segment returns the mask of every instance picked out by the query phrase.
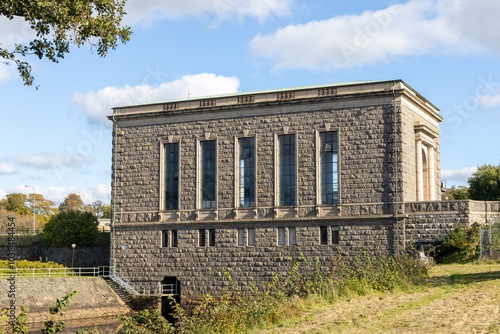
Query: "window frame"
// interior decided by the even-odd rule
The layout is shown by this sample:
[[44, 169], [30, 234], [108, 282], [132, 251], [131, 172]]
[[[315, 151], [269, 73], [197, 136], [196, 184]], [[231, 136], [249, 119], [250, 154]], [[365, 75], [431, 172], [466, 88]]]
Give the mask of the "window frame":
[[178, 246], [178, 230], [172, 230], [168, 229], [166, 230], [162, 230], [161, 233], [161, 248], [177, 248]]
[[246, 229], [247, 235], [246, 242], [247, 246], [252, 247], [256, 246], [255, 245], [255, 228], [248, 228]]
[[280, 246], [286, 246], [286, 228], [284, 227], [278, 227], [277, 230], [277, 245]]
[[[274, 201], [275, 203], [275, 207], [297, 207], [299, 199], [298, 198], [299, 189], [298, 188], [298, 175], [299, 155], [299, 151], [298, 132], [293, 132], [283, 131], [285, 132], [275, 133], [274, 138], [274, 176], [275, 180], [274, 184], [275, 190], [275, 197]], [[281, 166], [280, 161], [280, 136], [293, 136], [295, 149], [294, 170], [295, 176], [294, 180], [295, 184], [294, 191], [294, 203], [289, 205], [281, 205], [281, 177], [280, 170]]]
[[209, 229], [208, 232], [209, 237], [208, 238], [208, 246], [211, 247], [215, 247], [216, 245], [216, 229]]
[[[292, 226], [293, 227], [288, 227], [288, 245], [297, 245], [297, 228]], [[293, 243], [292, 241], [293, 238]], [[292, 232], [293, 230], [293, 234]]]
[[162, 230], [161, 239], [161, 247], [164, 248], [169, 248], [170, 246], [170, 230]]
[[[234, 167], [235, 165], [234, 173], [235, 177], [234, 178], [235, 181], [234, 186], [234, 209], [249, 209], [254, 208], [258, 206], [257, 182], [258, 182], [257, 170], [258, 158], [257, 149], [258, 141], [256, 135], [250, 135], [246, 134], [248, 135], [235, 136], [234, 145]], [[248, 139], [253, 137], [254, 145], [254, 180], [253, 184], [254, 190], [254, 206], [241, 206], [240, 179], [240, 139]]]
[[237, 233], [236, 237], [237, 241], [236, 240], [237, 247], [254, 247], [255, 245], [255, 228], [251, 227], [253, 228], [237, 228]]
[[237, 246], [239, 247], [243, 247], [246, 245], [245, 234], [245, 229], [243, 228], [237, 228]]
[[[159, 148], [160, 152], [160, 157], [159, 168], [160, 172], [159, 183], [159, 211], [177, 211], [180, 209], [181, 205], [180, 193], [182, 176], [181, 178], [181, 166], [182, 148], [182, 144], [180, 140], [160, 140]], [[177, 144], [178, 155], [177, 160], [177, 209], [167, 209], [165, 201], [166, 183], [166, 174], [165, 165], [167, 157], [165, 152], [167, 144]]]
[[[342, 168], [341, 167], [342, 150], [341, 149], [341, 133], [340, 128], [336, 127], [332, 127], [331, 128], [329, 124], [325, 124], [325, 129], [316, 130], [315, 138], [316, 144], [316, 206], [332, 206], [342, 204], [341, 179], [342, 181], [341, 172]], [[322, 204], [322, 200], [321, 159], [321, 133], [325, 132], [336, 132], [337, 142], [337, 185], [338, 189], [337, 194], [337, 203], [329, 204]]]
[[329, 245], [330, 234], [329, 231], [329, 226], [323, 225], [321, 226], [319, 226], [319, 237], [320, 245]]
[[[206, 138], [198, 138], [196, 148], [196, 195], [197, 199], [196, 200], [197, 210], [218, 210], [218, 146], [218, 138], [204, 137]], [[203, 191], [202, 187], [203, 177], [202, 178], [203, 173], [202, 162], [203, 164], [202, 155], [203, 153], [202, 148], [203, 142], [207, 142], [209, 141], [213, 141], [215, 146], [214, 151], [215, 158], [214, 159], [214, 168], [215, 172], [214, 183], [214, 193], [215, 191], [214, 205], [213, 207], [205, 208], [203, 206]]]
[[332, 245], [339, 245], [340, 243], [340, 231], [339, 226], [331, 226], [331, 237], [332, 235], [331, 241]]
[[198, 229], [198, 247], [206, 247], [207, 243], [206, 233], [206, 229]]

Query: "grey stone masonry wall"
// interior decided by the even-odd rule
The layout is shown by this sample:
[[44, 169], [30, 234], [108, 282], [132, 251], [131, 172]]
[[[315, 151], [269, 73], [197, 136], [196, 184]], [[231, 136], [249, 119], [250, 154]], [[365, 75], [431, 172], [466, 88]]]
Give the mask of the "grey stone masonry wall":
[[500, 202], [492, 202], [465, 200], [456, 200], [454, 201], [443, 201], [406, 203], [405, 207], [406, 215], [406, 238], [407, 242], [411, 241], [420, 242], [428, 242], [441, 240], [458, 225], [471, 226], [474, 222], [483, 225], [489, 223], [490, 219], [493, 222], [500, 222]]
[[[70, 247], [59, 248], [51, 247], [46, 249], [38, 244], [25, 247], [16, 247], [16, 253], [15, 258], [17, 260], [40, 261], [51, 261], [68, 266], [74, 265], [75, 266], [85, 267], [100, 266], [108, 266], [110, 257], [109, 254], [109, 246], [77, 247], [75, 249], [73, 258], [73, 249]], [[0, 247], [0, 259], [7, 260], [9, 256], [9, 252], [8, 247]]]
[[[351, 258], [360, 251], [366, 251], [377, 254], [394, 251], [394, 219], [362, 219], [356, 220], [295, 221], [271, 223], [256, 223], [210, 224], [210, 228], [216, 228], [216, 246], [198, 247], [198, 228], [209, 228], [205, 224], [187, 224], [167, 227], [153, 226], [119, 227], [116, 232], [116, 256], [118, 273], [131, 279], [139, 287], [150, 282], [159, 282], [165, 277], [176, 277], [181, 283], [182, 302], [195, 299], [206, 293], [221, 294], [228, 283], [224, 275], [225, 269], [230, 273], [237, 286], [245, 290], [251, 284], [258, 287], [269, 282], [275, 272], [284, 274], [290, 267], [293, 258], [299, 258], [301, 253], [309, 259], [317, 258], [326, 266], [330, 263], [333, 253], [339, 251], [346, 259]], [[238, 246], [237, 232], [239, 228], [255, 228], [255, 246]], [[290, 226], [296, 228], [296, 245], [278, 245], [278, 227], [285, 227], [288, 235]], [[178, 234], [178, 247], [161, 247], [161, 230], [176, 229]], [[329, 233], [327, 245], [320, 245], [320, 226], [327, 226]], [[339, 244], [332, 244], [331, 226], [339, 229]]]
[[[352, 216], [348, 219], [328, 219], [290, 220], [250, 222], [234, 222], [174, 224], [138, 224], [134, 226], [118, 226], [116, 230], [116, 248], [115, 252], [118, 272], [130, 279], [139, 287], [147, 285], [151, 282], [159, 282], [166, 277], [176, 277], [181, 283], [181, 301], [185, 303], [198, 298], [205, 293], [222, 294], [229, 281], [224, 277], [224, 270], [229, 272], [239, 288], [246, 290], [250, 284], [257, 286], [268, 283], [274, 273], [284, 274], [290, 267], [293, 258], [298, 258], [302, 254], [311, 260], [316, 258], [327, 267], [335, 252], [339, 252], [345, 260], [351, 259], [362, 250], [375, 254], [403, 252], [410, 243], [423, 244], [443, 239], [457, 225], [469, 225], [474, 222], [483, 223], [487, 207], [489, 216], [496, 222], [500, 221], [500, 202], [481, 202], [466, 200], [459, 201], [414, 202], [401, 205], [398, 216], [359, 215], [357, 219]], [[216, 246], [198, 247], [198, 229], [216, 229]], [[238, 228], [246, 229], [255, 228], [255, 246], [238, 246]], [[290, 227], [296, 227], [296, 245], [278, 245], [278, 231], [279, 227], [285, 227], [287, 240]], [[178, 247], [162, 247], [162, 234], [163, 230], [178, 230]], [[327, 226], [329, 233], [327, 246], [320, 243], [320, 226]], [[339, 244], [332, 244], [332, 226], [339, 229]]]
[[[297, 133], [298, 175], [297, 202], [305, 217], [312, 213], [316, 204], [316, 131], [325, 131], [325, 123], [340, 133], [339, 149], [340, 157], [341, 202], [350, 204], [391, 202], [394, 188], [391, 182], [389, 153], [392, 143], [393, 129], [390, 103], [360, 108], [335, 108], [335, 104], [320, 103], [304, 106], [300, 112], [291, 113], [288, 105], [272, 106], [275, 114], [258, 117], [244, 117], [198, 121], [176, 122], [156, 125], [119, 127], [115, 144], [116, 164], [116, 201], [117, 219], [122, 222], [151, 221], [161, 220], [158, 215], [160, 203], [160, 160], [161, 141], [167, 138], [180, 142], [180, 220], [195, 220], [196, 200], [196, 147], [198, 140], [217, 139], [218, 172], [218, 219], [232, 219], [235, 205], [234, 187], [235, 167], [234, 161], [235, 137], [243, 135], [243, 130], [248, 130], [248, 136], [255, 136], [257, 144], [257, 199], [260, 218], [273, 217], [272, 209], [275, 205], [274, 166], [275, 135], [283, 133], [284, 129], [289, 133]], [[158, 123], [167, 122], [167, 118], [159, 118]]]

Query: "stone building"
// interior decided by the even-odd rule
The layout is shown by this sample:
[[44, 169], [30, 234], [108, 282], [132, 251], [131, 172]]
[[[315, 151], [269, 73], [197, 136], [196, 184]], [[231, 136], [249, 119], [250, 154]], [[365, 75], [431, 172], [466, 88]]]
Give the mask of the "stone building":
[[[356, 82], [222, 95], [115, 108], [110, 119], [114, 122], [113, 147], [113, 234], [112, 265], [116, 265], [116, 271], [138, 286], [174, 281], [179, 282], [183, 299], [195, 298], [205, 293], [222, 292], [223, 270], [228, 269], [238, 285], [259, 284], [268, 280], [274, 272], [281, 272], [289, 267], [290, 261], [301, 253], [310, 258], [328, 259], [337, 247], [347, 258], [362, 249], [373, 253], [402, 251], [410, 241], [421, 242], [442, 238], [457, 222], [483, 218], [486, 203], [470, 201], [441, 201], [439, 123], [443, 120], [436, 107], [401, 80]], [[488, 209], [499, 212], [498, 203]]]

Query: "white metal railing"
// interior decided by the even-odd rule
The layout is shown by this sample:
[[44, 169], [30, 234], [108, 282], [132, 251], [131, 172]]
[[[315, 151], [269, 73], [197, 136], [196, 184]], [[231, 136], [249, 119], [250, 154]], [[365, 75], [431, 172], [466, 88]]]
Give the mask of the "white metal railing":
[[159, 282], [151, 282], [140, 284], [140, 287], [135, 284], [131, 281], [118, 273], [114, 267], [102, 266], [97, 267], [85, 267], [63, 268], [26, 268], [0, 269], [0, 279], [11, 279], [57, 277], [98, 277], [109, 278], [129, 293], [133, 295], [152, 296], [177, 295], [180, 293], [179, 283], [171, 284], [162, 284]]
[[109, 277], [109, 267], [102, 266], [98, 267], [84, 267], [62, 268], [24, 268], [4, 269], [0, 269], [0, 279], [23, 278], [31, 278], [54, 277]]

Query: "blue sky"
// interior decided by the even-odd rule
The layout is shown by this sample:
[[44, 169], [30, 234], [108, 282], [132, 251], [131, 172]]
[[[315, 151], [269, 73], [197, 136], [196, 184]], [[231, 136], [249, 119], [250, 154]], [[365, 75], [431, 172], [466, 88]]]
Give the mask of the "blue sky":
[[[111, 158], [111, 125], [106, 116], [111, 114], [111, 107], [181, 98], [224, 93], [238, 92], [360, 80], [383, 80], [402, 79], [439, 108], [445, 119], [440, 128], [442, 177], [449, 185], [464, 185], [476, 166], [500, 163], [500, 19], [500, 1], [494, 0], [332, 1], [266, 0], [128, 0], [126, 7], [127, 15], [124, 21], [135, 31], [129, 43], [120, 46], [102, 59], [89, 47], [75, 48], [58, 64], [31, 58], [37, 89], [24, 86], [14, 67], [0, 64], [0, 96], [2, 103], [0, 118], [0, 198], [11, 192], [32, 192], [28, 185], [52, 201], [60, 202], [70, 193], [78, 193], [87, 204], [96, 200], [110, 201]], [[14, 42], [28, 41], [32, 33], [23, 21], [8, 21], [2, 18], [0, 22], [0, 42], [7, 48]]]

